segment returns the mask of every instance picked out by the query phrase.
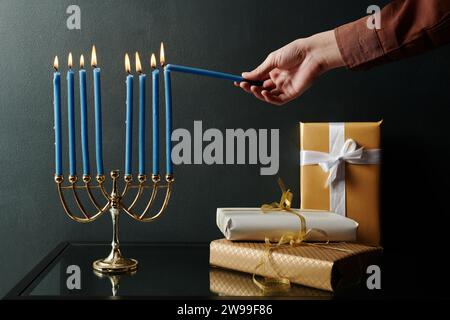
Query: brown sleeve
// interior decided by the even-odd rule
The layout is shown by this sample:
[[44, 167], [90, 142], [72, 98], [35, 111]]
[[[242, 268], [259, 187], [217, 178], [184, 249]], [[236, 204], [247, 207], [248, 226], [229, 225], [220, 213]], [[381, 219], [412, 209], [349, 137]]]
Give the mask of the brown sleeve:
[[450, 42], [450, 0], [395, 0], [381, 10], [381, 26], [379, 30], [367, 28], [368, 16], [336, 28], [335, 33], [340, 52], [345, 63], [349, 69], [367, 69], [374, 66], [412, 56], [443, 45]]

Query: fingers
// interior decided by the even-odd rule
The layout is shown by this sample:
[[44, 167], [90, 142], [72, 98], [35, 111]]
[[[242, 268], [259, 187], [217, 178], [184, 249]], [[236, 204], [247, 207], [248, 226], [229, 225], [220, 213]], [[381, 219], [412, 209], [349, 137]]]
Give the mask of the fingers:
[[248, 93], [252, 93], [250, 89], [250, 87], [251, 87], [249, 83], [245, 82], [239, 82], [241, 83], [237, 83], [237, 87], [239, 87], [244, 90], [244, 91]]
[[251, 86], [250, 89], [252, 94], [257, 98], [262, 101], [265, 101], [264, 96], [263, 98], [262, 91], [263, 89], [260, 87], [255, 86]]
[[252, 94], [258, 99], [264, 102], [276, 105], [281, 105], [287, 102], [287, 98], [281, 91], [277, 89], [272, 81], [267, 80], [263, 87], [253, 86], [246, 82], [239, 82], [241, 83], [235, 82], [234, 85], [240, 88], [246, 92]]
[[270, 53], [267, 57], [264, 62], [251, 72], [246, 72], [242, 73], [242, 77], [249, 80], [264, 80], [270, 77], [269, 76], [270, 71], [276, 67], [276, 57], [275, 53]]
[[267, 102], [262, 94], [263, 89], [261, 87], [255, 86], [251, 86], [249, 83], [245, 82], [241, 82], [239, 85], [240, 89], [241, 88], [248, 93], [252, 94], [258, 99], [264, 102]]
[[[264, 80], [262, 87], [264, 89], [269, 91], [275, 89], [276, 87], [275, 83], [270, 79], [269, 79], [265, 81]], [[249, 92], [250, 88], [251, 85], [247, 82], [243, 81], [244, 82], [234, 82], [234, 86], [237, 87], [239, 87], [243, 89], [248, 92]]]
[[280, 95], [282, 92], [282, 91], [276, 88], [275, 88], [271, 90], [264, 90], [266, 91], [271, 95], [276, 96]]
[[271, 92], [267, 91], [268, 90], [263, 90], [261, 93], [262, 96], [265, 102], [276, 105], [280, 106], [288, 102], [289, 101], [288, 97], [284, 94], [282, 94], [276, 95]]
[[240, 88], [246, 92], [252, 94], [258, 99], [264, 102], [279, 106], [284, 104], [290, 101], [289, 97], [284, 93], [281, 90], [277, 89], [276, 84], [270, 78], [264, 82], [262, 87], [251, 85], [247, 82], [234, 82], [235, 86]]
[[267, 79], [269, 80], [265, 80], [262, 87], [264, 88], [262, 89], [269, 90], [273, 90], [276, 86], [272, 79]]

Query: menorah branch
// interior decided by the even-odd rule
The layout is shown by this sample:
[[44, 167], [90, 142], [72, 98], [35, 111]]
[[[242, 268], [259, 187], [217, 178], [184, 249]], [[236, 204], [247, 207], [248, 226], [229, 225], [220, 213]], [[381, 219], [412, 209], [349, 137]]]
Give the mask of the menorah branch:
[[[63, 180], [63, 176], [55, 176], [55, 181], [57, 184], [58, 194], [64, 210], [68, 217], [73, 220], [80, 223], [88, 223], [94, 221], [98, 218], [105, 212], [106, 212], [110, 205], [108, 201], [103, 208], [99, 208], [97, 212], [90, 216], [86, 212], [82, 212], [84, 218], [81, 218], [73, 214], [69, 208], [64, 195], [64, 190], [72, 190], [76, 195], [76, 187], [74, 184], [66, 187], [62, 186]], [[80, 201], [77, 197], [75, 201]]]
[[[174, 181], [173, 176], [166, 176], [166, 180], [167, 184], [163, 185], [160, 184], [160, 177], [156, 175], [152, 176], [153, 186], [152, 193], [148, 202], [145, 208], [141, 214], [137, 214], [132, 210], [134, 203], [127, 207], [122, 205], [124, 212], [134, 219], [141, 222], [151, 222], [159, 218], [163, 213], [167, 207], [169, 202], [172, 189], [172, 185]], [[145, 218], [145, 216], [153, 205], [158, 193], [158, 189], [166, 189], [166, 190], [162, 206], [157, 212], [149, 217]], [[139, 191], [138, 192], [137, 197], [140, 196]], [[142, 186], [139, 188], [142, 189]]]
[[[153, 188], [152, 195], [153, 197], [154, 189], [156, 188], [156, 184], [155, 179], [151, 179], [153, 180], [153, 185], [151, 186], [146, 186], [145, 184], [145, 183], [147, 180], [147, 176], [145, 175], [139, 175], [138, 178], [139, 183], [138, 188], [138, 190], [135, 197], [130, 205], [127, 209], [130, 210], [135, 206], [143, 192], [145, 188], [146, 187], [152, 187]], [[158, 182], [159, 180], [159, 174], [158, 176]]]
[[[99, 211], [103, 211], [103, 209], [101, 209], [99, 204], [98, 203], [95, 199], [91, 191], [91, 187], [89, 183], [90, 183], [90, 179], [89, 177], [89, 181], [85, 181], [85, 187], [89, 198], [92, 203], [98, 212]], [[108, 202], [107, 205], [109, 202], [108, 200]]]

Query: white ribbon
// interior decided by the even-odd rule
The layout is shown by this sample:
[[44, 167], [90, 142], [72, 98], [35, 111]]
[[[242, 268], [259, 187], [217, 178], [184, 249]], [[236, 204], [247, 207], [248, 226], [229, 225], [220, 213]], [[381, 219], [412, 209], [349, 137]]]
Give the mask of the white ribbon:
[[366, 150], [362, 147], [358, 148], [357, 143], [352, 139], [348, 139], [344, 142], [345, 136], [345, 127], [344, 123], [329, 123], [329, 147], [330, 153], [304, 150], [300, 150], [300, 163], [302, 166], [309, 165], [319, 165], [323, 171], [328, 173], [328, 177], [324, 187], [329, 187], [330, 193], [330, 211], [337, 213], [341, 215], [345, 216], [345, 201], [346, 197], [345, 190], [345, 163], [360, 165], [375, 164], [379, 164], [381, 159], [381, 149], [372, 149]]

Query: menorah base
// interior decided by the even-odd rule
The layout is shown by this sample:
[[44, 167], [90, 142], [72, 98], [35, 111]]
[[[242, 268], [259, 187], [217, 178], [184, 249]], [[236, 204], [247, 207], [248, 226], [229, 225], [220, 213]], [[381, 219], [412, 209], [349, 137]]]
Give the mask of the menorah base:
[[118, 219], [120, 211], [118, 208], [111, 208], [110, 211], [112, 219], [113, 231], [113, 239], [111, 244], [112, 248], [110, 254], [106, 258], [98, 260], [93, 262], [93, 266], [94, 270], [101, 273], [110, 274], [114, 274], [132, 272], [137, 270], [138, 261], [134, 259], [125, 258], [123, 257], [119, 248], [118, 229]]
[[121, 257], [121, 258], [115, 261], [109, 261], [108, 258], [104, 259], [96, 260], [98, 261], [93, 262], [93, 267], [95, 271], [106, 274], [111, 274], [128, 273], [133, 272], [137, 270], [138, 261], [134, 259], [130, 259]]

